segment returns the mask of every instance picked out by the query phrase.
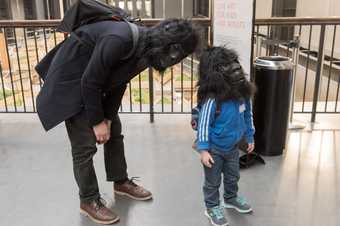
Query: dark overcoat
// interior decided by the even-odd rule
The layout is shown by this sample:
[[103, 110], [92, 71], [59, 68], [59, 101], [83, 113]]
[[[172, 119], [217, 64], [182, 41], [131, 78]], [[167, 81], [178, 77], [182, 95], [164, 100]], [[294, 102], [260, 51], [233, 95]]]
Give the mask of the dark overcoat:
[[[133, 48], [133, 37], [131, 29], [126, 22], [103, 21], [79, 27], [76, 32], [76, 36], [70, 36], [52, 52], [53, 58], [45, 59], [37, 68], [38, 73], [42, 76], [44, 83], [42, 88], [37, 98], [37, 109], [39, 117], [45, 130], [48, 130], [85, 109], [87, 114], [90, 126], [98, 124], [105, 118], [111, 119], [118, 111], [127, 83], [135, 76], [147, 67], [146, 61], [135, 54], [125, 60]], [[145, 28], [137, 27], [140, 31]]]

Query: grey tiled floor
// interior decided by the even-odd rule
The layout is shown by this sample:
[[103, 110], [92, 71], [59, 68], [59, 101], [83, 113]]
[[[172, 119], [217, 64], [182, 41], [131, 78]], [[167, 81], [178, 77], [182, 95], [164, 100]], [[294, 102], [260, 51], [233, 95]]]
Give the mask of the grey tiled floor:
[[[315, 131], [294, 132], [290, 133], [287, 151], [283, 156], [266, 158], [266, 166], [258, 165], [241, 172], [240, 193], [250, 199], [255, 212], [250, 215], [241, 215], [233, 211], [225, 211], [231, 226], [322, 226], [340, 226], [340, 152], [340, 130], [323, 130], [321, 123]], [[29, 115], [0, 115], [0, 226], [86, 226], [95, 225], [78, 213], [77, 188], [73, 179], [71, 160], [68, 142], [63, 125], [46, 134], [42, 129], [35, 116]], [[204, 209], [201, 188], [203, 178], [198, 156], [190, 149], [193, 135], [188, 123], [188, 116], [157, 116], [155, 124], [149, 124], [147, 116], [122, 115], [124, 127], [129, 174], [133, 176], [141, 176], [142, 184], [154, 192], [154, 200], [150, 202], [136, 202], [123, 198], [115, 198], [113, 208], [123, 219], [117, 226], [209, 226], [208, 222], [203, 214]], [[102, 150], [100, 147], [95, 159], [95, 165], [102, 193], [112, 198], [112, 185], [105, 181]], [[330, 124], [334, 125], [340, 121], [336, 120]]]

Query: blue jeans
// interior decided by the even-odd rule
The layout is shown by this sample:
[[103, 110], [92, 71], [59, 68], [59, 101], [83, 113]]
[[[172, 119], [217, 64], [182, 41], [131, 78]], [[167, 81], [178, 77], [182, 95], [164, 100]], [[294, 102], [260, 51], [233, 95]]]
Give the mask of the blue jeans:
[[215, 150], [211, 150], [210, 153], [215, 162], [211, 168], [204, 166], [205, 182], [204, 181], [203, 191], [205, 204], [208, 209], [220, 205], [219, 190], [222, 175], [223, 173], [224, 193], [224, 199], [227, 200], [233, 198], [237, 196], [238, 188], [238, 182], [240, 177], [239, 170], [239, 150], [236, 148], [231, 151], [225, 153]]

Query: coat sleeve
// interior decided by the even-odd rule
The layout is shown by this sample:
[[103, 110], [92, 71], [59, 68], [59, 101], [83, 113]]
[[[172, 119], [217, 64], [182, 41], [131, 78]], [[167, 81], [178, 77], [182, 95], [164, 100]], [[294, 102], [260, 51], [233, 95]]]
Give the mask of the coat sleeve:
[[104, 107], [104, 117], [107, 119], [112, 120], [114, 116], [118, 113], [119, 108], [121, 104], [121, 101], [125, 92], [127, 86], [126, 84], [122, 84], [122, 85], [115, 87], [113, 87], [110, 91], [106, 93], [103, 103]]
[[81, 84], [82, 96], [85, 108], [90, 125], [94, 126], [98, 124], [104, 120], [105, 114], [104, 116], [103, 95], [103, 89], [109, 77], [115, 75], [111, 75], [113, 67], [118, 64], [120, 60], [125, 54], [124, 43], [119, 37], [115, 36], [106, 36], [97, 42], [93, 52], [90, 60], [87, 66], [83, 75]]
[[244, 114], [246, 126], [246, 131], [245, 135], [247, 143], [250, 144], [254, 143], [254, 138], [255, 130], [253, 120], [252, 105], [250, 100], [247, 100], [245, 103], [246, 109]]
[[215, 101], [212, 99], [208, 99], [203, 105], [200, 112], [199, 117], [197, 132], [197, 136], [198, 140], [197, 145], [197, 150], [200, 151], [206, 150], [210, 150], [211, 146], [210, 147], [209, 133], [209, 129], [212, 123], [215, 119], [216, 107]]

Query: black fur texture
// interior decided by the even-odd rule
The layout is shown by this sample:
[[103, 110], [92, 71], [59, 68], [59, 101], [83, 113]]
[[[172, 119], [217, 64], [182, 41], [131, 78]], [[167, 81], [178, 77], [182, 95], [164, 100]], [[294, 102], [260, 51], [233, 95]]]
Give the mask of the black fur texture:
[[253, 84], [246, 79], [246, 75], [243, 70], [239, 62], [237, 53], [233, 50], [222, 47], [210, 47], [203, 52], [200, 58], [199, 73], [199, 80], [197, 84], [198, 88], [198, 104], [202, 104], [209, 98], [215, 99], [218, 104], [225, 101], [232, 100], [239, 100], [251, 98], [254, 94], [256, 89], [254, 84]]
[[194, 26], [189, 20], [183, 19], [166, 19], [150, 29], [146, 32], [145, 36], [143, 52], [143, 56], [147, 58], [150, 65], [159, 71], [164, 71], [168, 67], [178, 63], [190, 54], [194, 52], [198, 44], [199, 40], [199, 36], [197, 30]]

